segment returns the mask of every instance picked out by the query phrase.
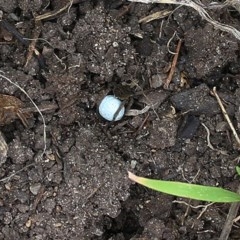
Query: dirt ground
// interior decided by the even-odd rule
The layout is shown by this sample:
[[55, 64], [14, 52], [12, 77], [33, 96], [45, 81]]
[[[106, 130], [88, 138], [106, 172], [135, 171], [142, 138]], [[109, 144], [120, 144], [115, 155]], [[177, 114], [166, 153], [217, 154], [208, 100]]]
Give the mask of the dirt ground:
[[[10, 1], [0, 0], [0, 15], [5, 22], [0, 27], [0, 73], [21, 86], [42, 111], [46, 124], [46, 154], [41, 158], [44, 146], [43, 121], [27, 96], [14, 85], [0, 77], [0, 94], [12, 95], [21, 101], [22, 106], [14, 105], [15, 109], [5, 108], [0, 102], [0, 128], [2, 141], [0, 164], [0, 239], [9, 240], [91, 239], [95, 240], [160, 239], [172, 240], [209, 239], [219, 238], [231, 204], [212, 204], [205, 209], [189, 207], [180, 201], [196, 206], [208, 204], [157, 193], [129, 181], [126, 174], [129, 170], [138, 175], [152, 178], [196, 183], [206, 185], [219, 186], [236, 191], [240, 181], [236, 175], [235, 167], [239, 162], [239, 151], [235, 140], [211, 91], [215, 85], [237, 131], [240, 127], [240, 80], [239, 41], [231, 35], [220, 31], [201, 19], [197, 12], [188, 8], [168, 5], [131, 3], [124, 0], [87, 1], [78, 0], [65, 10], [68, 1], [46, 0], [36, 0]], [[125, 94], [128, 102], [132, 99], [131, 109], [141, 110], [147, 105], [151, 107], [147, 112], [133, 116], [125, 116], [122, 120], [113, 123], [103, 120], [98, 113], [98, 105], [104, 96], [120, 88], [126, 93], [126, 85], [132, 94]], [[212, 18], [232, 26], [240, 26], [240, 15], [230, 7], [211, 11]], [[39, 38], [35, 46], [35, 52], [26, 65], [30, 40], [20, 41], [6, 25], [6, 21], [25, 37], [31, 39]], [[174, 75], [167, 90], [163, 85], [169, 70], [180, 38], [182, 42]], [[166, 17], [146, 23], [138, 23], [144, 16], [163, 10], [174, 11]], [[240, 224], [235, 222], [229, 239], [240, 239]], [[19, 110], [27, 120], [27, 126], [10, 110]], [[51, 16], [35, 23], [34, 17], [51, 12]], [[206, 126], [210, 133], [211, 149], [207, 140], [208, 133], [202, 124]]]

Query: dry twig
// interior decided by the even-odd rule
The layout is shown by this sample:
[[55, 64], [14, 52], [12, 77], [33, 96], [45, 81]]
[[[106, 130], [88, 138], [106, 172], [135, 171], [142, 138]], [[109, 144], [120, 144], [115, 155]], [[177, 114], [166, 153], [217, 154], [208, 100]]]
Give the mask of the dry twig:
[[[234, 220], [236, 218], [240, 203], [232, 203], [226, 220], [220, 237], [219, 240], [227, 240], [231, 231]], [[217, 93], [216, 88], [215, 86], [213, 89], [213, 92], [216, 98], [224, 116], [230, 127], [237, 142], [240, 148], [240, 140], [236, 131], [226, 111], [225, 107], [224, 107], [220, 98]], [[240, 193], [240, 184], [237, 191], [237, 193]]]
[[224, 105], [223, 105], [221, 100], [217, 93], [216, 88], [215, 86], [213, 89], [213, 93], [216, 98], [219, 105], [221, 109], [225, 119], [226, 119], [227, 123], [229, 124], [230, 128], [231, 129], [236, 141], [237, 141], [238, 147], [239, 149], [240, 147], [240, 140], [238, 135], [230, 119], [228, 114], [227, 113], [225, 108]]
[[162, 10], [163, 11], [159, 11], [154, 13], [142, 18], [137, 22], [142, 23], [147, 23], [157, 19], [166, 18], [164, 17], [171, 15], [169, 14], [173, 12], [172, 11]]
[[170, 71], [168, 76], [166, 80], [165, 81], [164, 88], [166, 89], [168, 88], [174, 74], [178, 58], [181, 46], [182, 41], [180, 40], [182, 39], [179, 39], [176, 50], [176, 54], [175, 54], [172, 62]]
[[11, 174], [7, 177], [5, 177], [1, 179], [0, 178], [0, 182], [8, 181], [17, 174], [21, 172], [30, 167], [35, 165], [35, 163], [30, 163], [32, 164], [27, 165], [21, 169]]
[[211, 143], [210, 138], [210, 131], [207, 126], [203, 123], [200, 124], [205, 128], [205, 129], [207, 132], [207, 146], [211, 149], [220, 153], [224, 155], [228, 155], [226, 151], [217, 149], [215, 149]]
[[41, 55], [40, 54], [38, 50], [36, 48], [36, 43], [39, 36], [41, 32], [41, 27], [42, 25], [40, 21], [35, 21], [35, 26], [34, 30], [33, 37], [34, 40], [31, 40], [31, 42], [28, 47], [28, 53], [26, 59], [25, 67], [27, 66], [29, 62], [33, 55], [33, 53], [37, 56]]
[[60, 8], [46, 13], [35, 17], [35, 21], [38, 21], [51, 18], [55, 18], [57, 16], [65, 10], [66, 10], [67, 8], [69, 13], [69, 8], [72, 6], [73, 2], [73, 0], [69, 0], [67, 4]]
[[[229, 235], [231, 231], [233, 223], [234, 223], [234, 219], [236, 218], [240, 204], [240, 203], [236, 202], [238, 203], [232, 203], [230, 207], [229, 212], [226, 219], [225, 223], [220, 236], [219, 240], [227, 240], [229, 239]], [[240, 184], [237, 191], [238, 194], [240, 194]]]

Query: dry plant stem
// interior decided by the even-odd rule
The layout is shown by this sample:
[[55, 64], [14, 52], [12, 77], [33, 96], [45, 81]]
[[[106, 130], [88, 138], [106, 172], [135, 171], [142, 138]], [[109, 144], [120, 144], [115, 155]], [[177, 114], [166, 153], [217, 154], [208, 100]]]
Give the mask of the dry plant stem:
[[[45, 154], [47, 146], [46, 141], [46, 123], [42, 113], [39, 109], [38, 107], [26, 91], [16, 83], [11, 80], [5, 76], [1, 74], [0, 73], [0, 78], [4, 79], [15, 86], [22, 92], [24, 93], [31, 102], [36, 109], [37, 111], [40, 115], [43, 122], [43, 140], [44, 144], [43, 151], [41, 155], [42, 158], [44, 154]], [[0, 72], [2, 72], [1, 70]]]
[[233, 221], [235, 223], [237, 223], [240, 219], [240, 215], [236, 217]]
[[133, 109], [129, 109], [127, 112], [126, 110], [126, 114], [124, 115], [129, 116], [136, 116], [146, 113], [151, 107], [152, 106], [148, 105], [141, 110]]
[[215, 149], [212, 145], [210, 139], [210, 132], [206, 125], [203, 123], [200, 124], [205, 128], [205, 129], [207, 132], [207, 146], [214, 151], [216, 151], [221, 154], [224, 155], [228, 155], [227, 151], [218, 149]]
[[[47, 105], [42, 105], [38, 106], [38, 107], [41, 112], [52, 111], [57, 109], [60, 107], [56, 104], [49, 104]], [[23, 113], [39, 112], [38, 111], [35, 107], [24, 107], [26, 108], [22, 108], [21, 111]]]
[[205, 10], [206, 6], [204, 5], [199, 1], [193, 2], [195, 1], [189, 0], [128, 0], [132, 2], [148, 3], [146, 4], [153, 3], [172, 4], [178, 5], [182, 5], [190, 7], [196, 10], [203, 19], [210, 23], [216, 28], [221, 30], [232, 34], [239, 40], [240, 40], [240, 31], [239, 31], [233, 27], [230, 26], [225, 24], [220, 23], [211, 18], [207, 11]]
[[233, 7], [240, 13], [240, 1], [238, 0], [229, 0], [225, 1], [222, 5], [224, 6], [222, 7], [227, 6], [229, 5]]
[[8, 181], [13, 177], [19, 173], [30, 167], [35, 165], [35, 163], [32, 163], [28, 165], [19, 170], [14, 173], [11, 174], [7, 177], [3, 177], [5, 178], [0, 179], [0, 182]]
[[[234, 220], [236, 218], [240, 204], [240, 203], [232, 203], [226, 220], [220, 237], [219, 240], [227, 240], [231, 231]], [[223, 113], [224, 116], [230, 127], [237, 142], [240, 148], [240, 140], [232, 123], [222, 103], [220, 98], [217, 93], [216, 88], [215, 86], [213, 89], [213, 92]], [[240, 184], [237, 191], [237, 193], [239, 193], [240, 195]]]
[[[237, 215], [240, 204], [240, 203], [232, 203], [230, 207], [229, 212], [226, 219], [225, 223], [220, 236], [219, 240], [227, 240], [229, 239], [229, 235], [231, 232], [232, 226]], [[237, 193], [240, 194], [240, 185], [239, 185]]]
[[35, 212], [38, 205], [42, 199], [45, 191], [45, 187], [43, 186], [42, 186], [39, 191], [36, 197], [32, 206], [31, 207], [31, 211]]
[[154, 20], [159, 19], [165, 18], [165, 17], [170, 15], [173, 11], [161, 10], [163, 11], [159, 11], [154, 13], [142, 18], [137, 22], [142, 23], [148, 23]]
[[70, 10], [73, 4], [73, 0], [70, 0], [70, 3], [68, 7], [68, 14], [70, 14]]
[[9, 32], [19, 41], [25, 46], [28, 47], [28, 51], [29, 50], [25, 66], [26, 66], [28, 62], [31, 58], [34, 52], [34, 56], [38, 59], [39, 65], [43, 68], [45, 68], [46, 67], [42, 56], [39, 52], [35, 47], [35, 42], [30, 43], [29, 39], [25, 38], [16, 28], [7, 21], [6, 20], [2, 20], [0, 23], [4, 29], [5, 29]]
[[216, 88], [215, 86], [213, 89], [213, 93], [216, 98], [219, 105], [226, 120], [230, 127], [232, 131], [236, 141], [237, 141], [238, 147], [239, 149], [240, 147], [240, 140], [238, 135], [228, 115], [224, 106], [223, 105], [221, 100], [217, 93]]
[[10, 42], [0, 42], [0, 45], [9, 45], [14, 44], [16, 43], [12, 41]]
[[178, 58], [181, 46], [182, 40], [181, 42], [181, 38], [178, 42], [178, 44], [176, 50], [176, 54], [174, 56], [170, 71], [168, 76], [166, 80], [165, 81], [164, 88], [166, 89], [168, 88], [174, 74]]
[[36, 48], [35, 46], [36, 46], [37, 39], [39, 36], [41, 32], [41, 29], [42, 25], [40, 21], [35, 21], [35, 27], [33, 35], [33, 39], [35, 40], [32, 40], [28, 47], [28, 52], [26, 60], [25, 67], [27, 66], [29, 62], [33, 55], [34, 52], [37, 56], [40, 55], [40, 54]]
[[54, 49], [54, 47], [50, 42], [43, 38], [28, 38], [24, 37], [25, 40], [32, 41], [42, 41], [46, 43], [52, 48]]
[[73, 0], [70, 0], [66, 5], [59, 9], [54, 10], [50, 12], [40, 15], [35, 17], [35, 21], [38, 21], [51, 18], [54, 18], [59, 14], [65, 10], [72, 6], [73, 2]]
[[172, 36], [169, 40], [167, 44], [167, 46], [168, 52], [172, 54], [173, 55], [177, 54], [175, 53], [177, 52], [172, 52], [170, 49], [170, 44], [175, 36], [176, 35], [176, 31], [175, 30]]
[[137, 136], [138, 134], [143, 128], [149, 117], [149, 112], [143, 121], [134, 134], [134, 136]]
[[205, 129], [207, 132], [207, 145], [210, 149], [215, 150], [215, 149], [211, 143], [210, 138], [210, 132], [206, 125], [203, 123], [200, 124], [205, 128]]

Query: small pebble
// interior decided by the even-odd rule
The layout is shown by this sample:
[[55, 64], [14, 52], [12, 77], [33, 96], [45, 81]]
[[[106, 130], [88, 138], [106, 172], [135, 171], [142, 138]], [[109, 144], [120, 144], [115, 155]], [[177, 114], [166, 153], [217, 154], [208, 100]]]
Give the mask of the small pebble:
[[[109, 121], [113, 121], [114, 116], [116, 112], [117, 112], [120, 107], [122, 103], [119, 99], [112, 95], [108, 95], [104, 97], [99, 106], [99, 113], [104, 119]], [[125, 111], [125, 107], [123, 105], [122, 107], [118, 114], [114, 120], [115, 121], [121, 120], [124, 115]]]
[[135, 169], [137, 162], [136, 160], [132, 160], [131, 163], [131, 168], [134, 169]]
[[151, 79], [150, 78], [150, 83], [152, 88], [158, 88], [162, 86], [163, 84], [164, 79], [166, 79], [167, 75], [163, 73], [161, 74], [159, 74], [153, 75]]
[[25, 224], [26, 227], [29, 228], [30, 228], [32, 224], [32, 220], [30, 219], [29, 218]]
[[30, 187], [30, 190], [32, 194], [37, 195], [41, 187], [41, 184], [39, 183], [34, 183], [36, 184], [32, 184]]
[[222, 122], [217, 123], [216, 128], [216, 132], [223, 132], [227, 130], [228, 129], [228, 125], [227, 122], [222, 121]]

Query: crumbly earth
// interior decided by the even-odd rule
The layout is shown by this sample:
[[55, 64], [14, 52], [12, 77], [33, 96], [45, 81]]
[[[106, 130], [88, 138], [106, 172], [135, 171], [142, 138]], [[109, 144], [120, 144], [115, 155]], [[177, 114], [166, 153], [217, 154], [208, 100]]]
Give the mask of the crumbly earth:
[[[45, 69], [35, 56], [26, 63], [28, 48], [18, 41], [8, 30], [0, 26], [0, 73], [24, 89], [42, 111], [46, 126], [46, 153], [42, 156], [44, 147], [43, 120], [26, 95], [15, 85], [1, 78], [0, 93], [15, 96], [23, 102], [24, 108], [20, 109], [29, 121], [27, 128], [5, 109], [0, 109], [0, 151], [0, 192], [0, 239], [9, 240], [88, 239], [103, 240], [148, 239], [185, 240], [196, 239], [213, 240], [219, 237], [229, 209], [230, 204], [212, 204], [203, 213], [201, 208], [189, 208], [184, 204], [175, 200], [187, 202], [194, 206], [206, 204], [198, 201], [191, 201], [151, 191], [130, 181], [126, 171], [131, 171], [138, 175], [158, 179], [192, 182], [205, 185], [219, 186], [236, 191], [239, 183], [235, 170], [239, 160], [238, 146], [211, 91], [216, 86], [237, 131], [240, 127], [240, 85], [239, 42], [232, 35], [219, 31], [201, 19], [197, 12], [189, 8], [155, 4], [151, 5], [132, 3], [122, 0], [89, 1], [79, 0], [60, 13], [49, 18], [42, 19], [36, 48], [44, 59]], [[27, 38], [35, 38], [37, 26], [33, 16], [56, 11], [66, 5], [69, 1], [53, 1], [39, 0], [10, 1], [0, 0], [0, 15]], [[141, 110], [150, 105], [147, 112], [133, 112], [132, 116], [126, 116], [121, 121], [110, 123], [102, 120], [97, 111], [99, 102], [106, 94], [114, 92], [115, 86], [129, 87], [133, 93], [124, 98], [131, 102], [130, 109]], [[211, 16], [227, 24], [239, 26], [239, 13], [224, 9], [211, 10]], [[179, 38], [182, 42], [176, 69], [168, 90], [163, 87]], [[162, 10], [174, 10], [170, 16], [147, 23], [138, 23], [143, 17]], [[240, 239], [239, 223], [235, 223], [229, 239]], [[202, 123], [209, 129], [212, 149], [208, 147], [207, 132]], [[5, 124], [4, 117], [9, 117], [12, 123]]]

